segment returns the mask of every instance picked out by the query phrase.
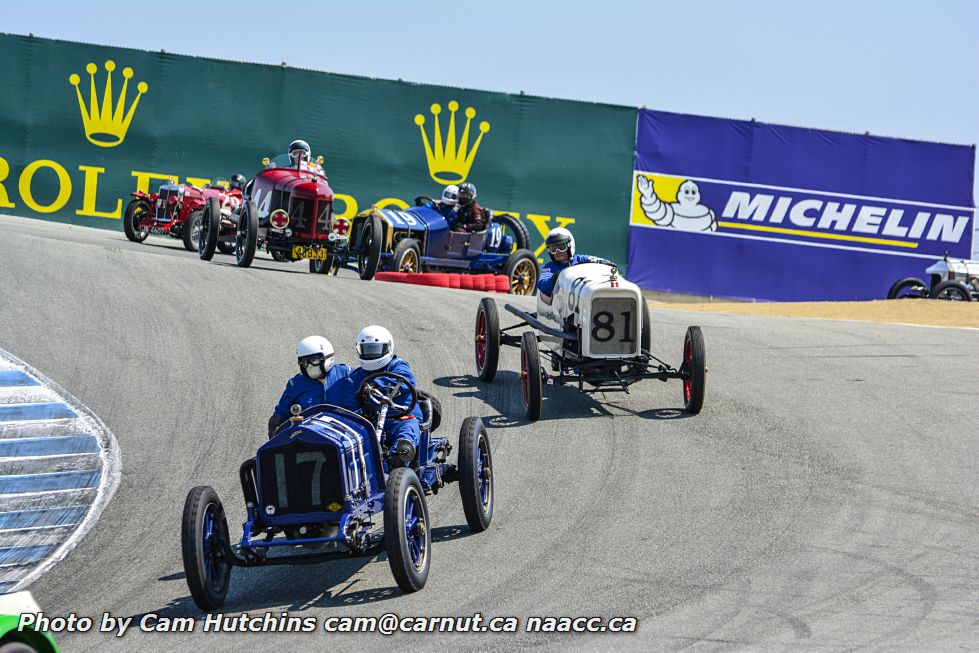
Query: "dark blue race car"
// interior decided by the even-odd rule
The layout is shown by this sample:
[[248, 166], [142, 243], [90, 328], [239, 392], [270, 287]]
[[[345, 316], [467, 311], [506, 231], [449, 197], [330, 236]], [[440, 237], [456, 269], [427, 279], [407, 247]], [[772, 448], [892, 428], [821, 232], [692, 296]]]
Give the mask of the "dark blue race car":
[[[479, 417], [466, 417], [461, 428], [457, 465], [446, 462], [452, 447], [447, 438], [433, 435], [442, 417], [437, 400], [417, 390], [405, 377], [381, 371], [366, 377], [357, 396], [362, 412], [375, 420], [336, 406], [320, 405], [302, 411], [299, 405], [292, 406], [293, 414], [239, 471], [247, 514], [240, 541], [233, 545], [222, 503], [212, 486], [197, 486], [188, 493], [183, 513], [182, 550], [186, 578], [193, 600], [202, 610], [217, 610], [225, 601], [233, 567], [305, 563], [360, 556], [373, 556], [385, 548], [396, 583], [407, 593], [422, 589], [428, 577], [431, 557], [431, 525], [426, 497], [453, 481], [458, 481], [466, 520], [473, 533], [487, 529], [493, 516], [494, 500], [491, 450], [487, 432]], [[423, 419], [418, 450], [407, 440], [400, 440], [395, 452], [385, 455], [379, 443], [385, 421], [410, 414], [416, 403], [421, 404]], [[377, 528], [382, 517], [383, 531]]]
[[504, 274], [509, 277], [511, 294], [534, 295], [540, 271], [536, 257], [529, 247], [529, 235], [525, 226], [516, 218], [508, 214], [492, 215], [485, 231], [472, 233], [452, 231], [446, 218], [427, 204], [406, 209], [380, 209], [375, 207], [360, 213], [354, 219], [353, 232], [358, 233], [376, 219], [380, 220], [383, 231], [380, 264], [383, 270], [407, 272], [438, 271], [479, 274]]

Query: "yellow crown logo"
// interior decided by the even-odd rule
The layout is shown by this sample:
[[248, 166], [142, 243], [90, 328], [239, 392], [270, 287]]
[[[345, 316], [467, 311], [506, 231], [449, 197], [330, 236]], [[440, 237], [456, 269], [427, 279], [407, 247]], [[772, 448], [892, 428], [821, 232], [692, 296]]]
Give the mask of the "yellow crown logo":
[[101, 147], [115, 147], [123, 142], [141, 96], [148, 91], [148, 85], [144, 82], [139, 82], [137, 86], [138, 93], [127, 113], [125, 105], [129, 81], [133, 76], [133, 70], [128, 66], [121, 71], [124, 79], [120, 95], [113, 111], [112, 74], [116, 67], [115, 63], [110, 60], [105, 62], [107, 76], [101, 108], [99, 105], [95, 79], [97, 67], [94, 63], [90, 63], [85, 67], [90, 76], [90, 106], [87, 110], [79, 85], [80, 77], [76, 74], [70, 74], [69, 83], [75, 87], [87, 139], [92, 143]]
[[483, 120], [479, 125], [479, 133], [471, 149], [467, 151], [471, 124], [476, 112], [471, 106], [465, 110], [466, 122], [461, 138], [456, 140], [456, 113], [460, 105], [454, 100], [448, 103], [450, 114], [448, 131], [443, 142], [439, 116], [442, 109], [439, 104], [432, 104], [430, 110], [434, 117], [434, 150], [424, 129], [425, 116], [417, 114], [414, 119], [415, 123], [420, 128], [425, 149], [430, 175], [437, 182], [443, 184], [455, 184], [463, 182], [467, 177], [483, 135], [490, 130], [490, 124]]

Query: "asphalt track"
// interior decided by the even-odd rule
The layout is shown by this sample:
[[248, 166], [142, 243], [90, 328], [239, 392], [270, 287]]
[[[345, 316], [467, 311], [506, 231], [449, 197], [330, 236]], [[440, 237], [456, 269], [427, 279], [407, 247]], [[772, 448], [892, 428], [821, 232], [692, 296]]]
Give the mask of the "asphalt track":
[[471, 331], [480, 293], [360, 281], [347, 271], [338, 278], [310, 276], [302, 264], [284, 265], [261, 257], [251, 270], [237, 269], [221, 254], [208, 265], [167, 239], [132, 245], [119, 233], [0, 217], [0, 346], [38, 369], [90, 407], [116, 435], [122, 454], [122, 480], [113, 501], [77, 548], [30, 588], [48, 615], [201, 616], [188, 595], [180, 557], [179, 532], [182, 504], [190, 486], [210, 483], [224, 499], [233, 533], [243, 518], [237, 467], [264, 439], [265, 420], [294, 364], [293, 347], [301, 336], [320, 332], [337, 344], [339, 359], [351, 362], [353, 337], [367, 323], [386, 324], [425, 387], [436, 391], [446, 411], [443, 428], [455, 440], [464, 416], [480, 415], [489, 423], [496, 471], [496, 515], [487, 533], [469, 535], [455, 486], [431, 500], [435, 539], [431, 576], [425, 590], [407, 597], [397, 590], [384, 557], [300, 567], [234, 570], [227, 613], [284, 611], [303, 616], [468, 615], [636, 616], [637, 634], [542, 634], [374, 635], [223, 633], [58, 635], [66, 651], [390, 649], [414, 645], [502, 651], [539, 646], [552, 650], [898, 649], [923, 650], [973, 649], [979, 639], [979, 491], [977, 461], [979, 332], [962, 330], [654, 310], [653, 350], [676, 363], [687, 323], [703, 325], [710, 369], [704, 413], [683, 416], [678, 383], [646, 382], [627, 395], [587, 398], [568, 388], [545, 389], [544, 419], [531, 425], [521, 418], [515, 350], [505, 351], [497, 381], [485, 386], [473, 378]]

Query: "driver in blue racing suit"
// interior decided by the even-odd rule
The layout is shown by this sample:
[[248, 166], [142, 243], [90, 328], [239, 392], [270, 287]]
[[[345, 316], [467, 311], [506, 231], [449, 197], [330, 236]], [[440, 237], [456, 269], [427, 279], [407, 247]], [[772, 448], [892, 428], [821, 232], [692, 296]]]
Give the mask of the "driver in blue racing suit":
[[303, 410], [316, 405], [325, 403], [338, 404], [340, 400], [340, 381], [350, 374], [349, 366], [341, 364], [334, 365], [334, 349], [329, 340], [320, 336], [310, 336], [300, 341], [297, 347], [297, 355], [300, 373], [290, 379], [268, 423], [268, 435], [270, 439], [282, 423], [290, 417], [290, 409], [292, 405], [299, 404]]
[[426, 202], [425, 205], [435, 210], [448, 220], [451, 225], [457, 217], [458, 191], [458, 186], [454, 185], [448, 185], [444, 189], [440, 200]]
[[[385, 328], [373, 324], [363, 329], [357, 337], [357, 351], [360, 367], [355, 369], [342, 381], [338, 405], [354, 411], [358, 411], [357, 393], [365, 379], [375, 372], [384, 371], [400, 375], [406, 378], [412, 385], [417, 387], [417, 383], [408, 363], [394, 355], [392, 334]], [[423, 416], [420, 407], [416, 404], [412, 411], [400, 418], [387, 418], [383, 429], [384, 433], [383, 443], [389, 456], [396, 453], [398, 440], [407, 439], [417, 451], [420, 441], [420, 424]], [[379, 385], [389, 385], [385, 379], [378, 379]], [[395, 398], [401, 400], [404, 396]]]
[[610, 260], [588, 255], [575, 255], [575, 242], [572, 233], [567, 229], [559, 227], [551, 230], [546, 237], [545, 242], [551, 261], [543, 267], [537, 286], [541, 299], [545, 304], [550, 305], [552, 301], [553, 290], [560, 272], [571, 266], [586, 263], [602, 263], [610, 265], [615, 265]]

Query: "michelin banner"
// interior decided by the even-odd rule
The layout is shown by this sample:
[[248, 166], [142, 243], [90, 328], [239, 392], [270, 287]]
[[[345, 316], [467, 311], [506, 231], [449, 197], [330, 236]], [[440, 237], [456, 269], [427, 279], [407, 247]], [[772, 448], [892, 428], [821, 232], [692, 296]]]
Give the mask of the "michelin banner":
[[236, 172], [251, 178], [261, 167], [261, 158], [284, 153], [293, 139], [308, 140], [314, 156], [323, 155], [338, 214], [347, 218], [372, 205], [404, 208], [418, 195], [439, 196], [445, 184], [475, 183], [480, 204], [496, 211], [514, 214], [527, 226], [535, 252], [543, 260], [543, 238], [553, 226], [572, 228], [591, 253], [622, 261], [626, 258], [628, 191], [626, 187], [635, 140], [635, 108], [372, 79], [303, 69], [328, 66], [328, 61], [289, 62], [301, 68], [251, 64], [0, 34], [0, 213], [121, 230], [121, 218], [133, 190], [154, 191], [167, 180], [192, 184], [224, 183]]
[[973, 147], [946, 145], [643, 110], [639, 112], [633, 178], [628, 262], [630, 279], [646, 289], [738, 299], [782, 301], [881, 299], [896, 280], [908, 276], [924, 277], [924, 268], [946, 253], [953, 257], [971, 257], [975, 212], [972, 194], [975, 154]]

